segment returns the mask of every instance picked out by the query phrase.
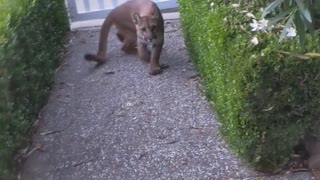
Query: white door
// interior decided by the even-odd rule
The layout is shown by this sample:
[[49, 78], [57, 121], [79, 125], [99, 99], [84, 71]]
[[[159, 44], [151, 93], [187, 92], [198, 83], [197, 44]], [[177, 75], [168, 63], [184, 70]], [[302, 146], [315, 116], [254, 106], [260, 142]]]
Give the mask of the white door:
[[[82, 21], [92, 20], [97, 19], [104, 19], [107, 15], [113, 8], [126, 1], [127, 0], [66, 0], [66, 2], [68, 9], [71, 23]], [[159, 7], [162, 11], [171, 10], [177, 10], [178, 4], [177, 5], [177, 0], [152, 0], [157, 3]]]

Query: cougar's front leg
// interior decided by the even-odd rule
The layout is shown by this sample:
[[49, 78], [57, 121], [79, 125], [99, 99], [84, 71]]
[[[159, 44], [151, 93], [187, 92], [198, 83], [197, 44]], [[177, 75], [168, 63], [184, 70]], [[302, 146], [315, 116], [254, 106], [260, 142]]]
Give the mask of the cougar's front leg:
[[123, 42], [124, 43], [122, 47], [122, 49], [125, 53], [133, 55], [136, 55], [138, 53], [137, 48], [137, 41], [136, 34], [131, 34], [130, 36], [126, 36], [126, 37]]
[[149, 68], [149, 74], [154, 75], [158, 74], [162, 72], [160, 65], [160, 56], [162, 51], [164, 40], [163, 38], [157, 38], [153, 40], [152, 45], [151, 58]]
[[139, 37], [137, 40], [137, 46], [138, 54], [140, 58], [141, 59], [146, 62], [150, 62], [151, 54], [147, 47], [147, 43], [143, 40], [142, 41]]
[[135, 55], [137, 54], [137, 50], [136, 43], [135, 41], [125, 40], [123, 45], [121, 49], [123, 51], [127, 54], [131, 55]]

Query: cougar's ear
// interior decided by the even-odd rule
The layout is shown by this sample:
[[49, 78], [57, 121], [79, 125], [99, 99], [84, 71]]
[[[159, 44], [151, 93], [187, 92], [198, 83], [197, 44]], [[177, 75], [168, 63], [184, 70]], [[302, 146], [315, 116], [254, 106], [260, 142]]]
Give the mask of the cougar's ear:
[[133, 15], [133, 20], [135, 24], [139, 24], [140, 20], [141, 22], [141, 17], [136, 11]]

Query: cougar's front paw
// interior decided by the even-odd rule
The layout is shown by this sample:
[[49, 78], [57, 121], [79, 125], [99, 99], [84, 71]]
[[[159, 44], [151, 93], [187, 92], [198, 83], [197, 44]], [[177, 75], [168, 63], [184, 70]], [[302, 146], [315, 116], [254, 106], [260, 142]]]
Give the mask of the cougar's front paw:
[[150, 67], [149, 74], [152, 75], [156, 75], [162, 73], [162, 69], [159, 67]]

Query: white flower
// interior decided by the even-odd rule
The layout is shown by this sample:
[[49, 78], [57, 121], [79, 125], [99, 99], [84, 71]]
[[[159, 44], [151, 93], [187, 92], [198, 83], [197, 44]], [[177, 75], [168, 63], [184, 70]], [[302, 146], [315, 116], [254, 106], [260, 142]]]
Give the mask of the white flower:
[[267, 20], [263, 18], [264, 19], [259, 20], [258, 22], [259, 26], [258, 29], [264, 32], [266, 32], [268, 29], [268, 20]]
[[259, 29], [259, 25], [257, 21], [255, 19], [251, 20], [254, 22], [250, 23], [251, 29], [252, 27], [251, 31], [257, 31]]
[[251, 31], [255, 31], [259, 30], [263, 32], [265, 32], [271, 27], [268, 27], [268, 20], [267, 20], [263, 18], [264, 19], [262, 19], [258, 21], [257, 22], [254, 18], [252, 21], [252, 23], [250, 23], [251, 29], [252, 27]]
[[227, 21], [227, 18], [226, 16], [223, 20], [226, 24]]
[[249, 13], [246, 13], [246, 15], [247, 17], [255, 19], [255, 16], [251, 13], [247, 12]]
[[292, 27], [285, 29], [286, 33], [286, 37], [295, 37], [296, 35], [296, 29]]
[[232, 4], [231, 6], [235, 8], [239, 7], [241, 5], [239, 4]]
[[210, 5], [211, 8], [213, 8], [214, 4], [214, 2], [211, 2]]
[[253, 37], [253, 39], [251, 39], [251, 43], [255, 45], [257, 45], [259, 42], [257, 38], [258, 37]]

